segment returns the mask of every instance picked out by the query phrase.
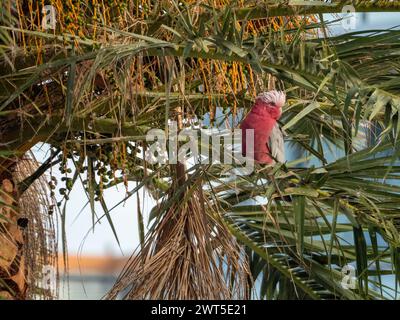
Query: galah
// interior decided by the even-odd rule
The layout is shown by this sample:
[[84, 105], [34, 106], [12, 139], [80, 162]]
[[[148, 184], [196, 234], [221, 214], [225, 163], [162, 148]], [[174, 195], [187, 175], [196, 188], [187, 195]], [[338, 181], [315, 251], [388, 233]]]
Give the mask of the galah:
[[242, 122], [240, 127], [242, 130], [242, 154], [246, 157], [246, 129], [254, 129], [254, 161], [261, 164], [272, 164], [276, 161], [283, 163], [285, 160], [283, 135], [281, 130], [277, 121], [280, 117], [282, 112], [282, 108], [286, 100], [285, 92], [272, 90], [272, 91], [264, 92], [258, 95], [254, 105], [249, 113]]

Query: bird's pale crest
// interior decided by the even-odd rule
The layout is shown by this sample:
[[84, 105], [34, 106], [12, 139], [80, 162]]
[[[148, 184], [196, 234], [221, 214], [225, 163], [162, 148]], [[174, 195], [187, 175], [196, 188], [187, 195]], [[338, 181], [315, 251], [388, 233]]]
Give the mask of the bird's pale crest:
[[273, 90], [271, 91], [261, 93], [257, 96], [256, 100], [260, 100], [265, 103], [267, 104], [271, 104], [272, 103], [278, 107], [281, 108], [283, 107], [286, 101], [286, 96], [284, 92], [280, 91]]

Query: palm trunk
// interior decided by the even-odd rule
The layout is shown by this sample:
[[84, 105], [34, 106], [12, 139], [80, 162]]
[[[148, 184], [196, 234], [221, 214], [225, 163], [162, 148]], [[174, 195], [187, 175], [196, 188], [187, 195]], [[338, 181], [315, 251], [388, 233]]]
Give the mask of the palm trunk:
[[24, 238], [22, 229], [20, 226], [21, 222], [18, 207], [18, 196], [16, 190], [16, 185], [14, 181], [12, 172], [14, 165], [6, 171], [0, 172], [0, 299], [26, 299], [27, 285], [24, 258]]

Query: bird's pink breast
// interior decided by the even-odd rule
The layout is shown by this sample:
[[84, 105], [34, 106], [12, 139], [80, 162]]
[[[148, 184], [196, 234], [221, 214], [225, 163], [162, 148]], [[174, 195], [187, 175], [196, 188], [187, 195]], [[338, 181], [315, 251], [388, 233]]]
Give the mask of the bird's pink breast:
[[280, 110], [276, 110], [279, 114], [274, 111], [271, 113], [271, 109], [266, 108], [265, 105], [256, 103], [255, 105], [240, 126], [242, 130], [242, 154], [246, 156], [246, 129], [254, 129], [254, 160], [259, 163], [272, 163], [273, 161], [269, 154], [270, 154], [268, 143], [271, 132], [276, 122], [280, 115]]

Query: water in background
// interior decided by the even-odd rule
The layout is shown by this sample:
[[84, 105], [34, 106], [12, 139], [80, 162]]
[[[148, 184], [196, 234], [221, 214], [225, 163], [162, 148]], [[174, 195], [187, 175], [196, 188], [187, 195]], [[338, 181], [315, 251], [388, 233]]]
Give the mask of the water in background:
[[[343, 26], [342, 22], [340, 21], [334, 23], [329, 25], [329, 30], [332, 35], [338, 35], [344, 33], [357, 31], [374, 30], [379, 30], [393, 28], [398, 30], [400, 25], [400, 13], [394, 12], [388, 12], [386, 13], [355, 13], [355, 29], [346, 30]], [[334, 21], [344, 16], [340, 14], [324, 14], [324, 19], [326, 22], [330, 21]]]

